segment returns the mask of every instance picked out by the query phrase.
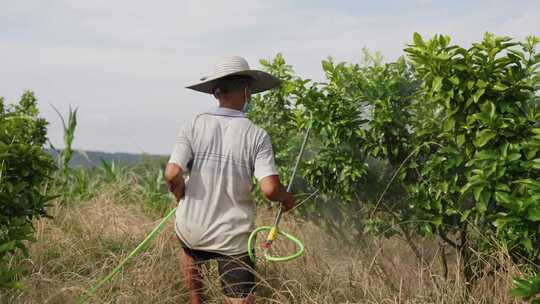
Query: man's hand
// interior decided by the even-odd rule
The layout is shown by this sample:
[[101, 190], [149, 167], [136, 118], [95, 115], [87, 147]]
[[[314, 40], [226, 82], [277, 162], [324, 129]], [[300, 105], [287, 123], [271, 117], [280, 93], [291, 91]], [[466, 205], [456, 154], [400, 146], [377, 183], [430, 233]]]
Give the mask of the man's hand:
[[185, 193], [185, 184], [183, 181], [180, 183], [175, 185], [171, 183], [170, 185], [168, 182], [169, 190], [175, 197], [176, 199], [176, 202], [178, 202], [184, 197]]
[[294, 207], [295, 203], [294, 197], [292, 193], [288, 192], [285, 192], [285, 200], [281, 202], [283, 211], [288, 211]]
[[278, 175], [274, 175], [263, 178], [259, 183], [263, 193], [269, 200], [281, 202], [282, 204], [283, 211], [288, 211], [294, 207], [294, 197], [291, 193], [287, 192], [285, 188], [281, 183]]
[[184, 197], [185, 191], [185, 182], [183, 176], [183, 171], [181, 167], [176, 164], [172, 163], [168, 163], [165, 172], [164, 177], [166, 182], [168, 186], [169, 191], [175, 196], [177, 203]]

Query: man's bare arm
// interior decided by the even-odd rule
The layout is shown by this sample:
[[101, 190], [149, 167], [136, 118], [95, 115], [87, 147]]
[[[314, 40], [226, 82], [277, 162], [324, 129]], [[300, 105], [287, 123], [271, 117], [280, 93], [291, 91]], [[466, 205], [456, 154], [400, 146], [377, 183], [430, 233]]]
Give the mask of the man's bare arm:
[[173, 193], [178, 203], [184, 196], [185, 192], [185, 181], [183, 177], [183, 171], [181, 167], [176, 164], [172, 163], [168, 163], [165, 170], [164, 177], [169, 189], [169, 191]]
[[270, 200], [280, 202], [284, 211], [289, 210], [294, 207], [294, 198], [292, 194], [286, 191], [285, 187], [281, 183], [278, 175], [272, 175], [262, 179], [259, 183], [263, 194]]

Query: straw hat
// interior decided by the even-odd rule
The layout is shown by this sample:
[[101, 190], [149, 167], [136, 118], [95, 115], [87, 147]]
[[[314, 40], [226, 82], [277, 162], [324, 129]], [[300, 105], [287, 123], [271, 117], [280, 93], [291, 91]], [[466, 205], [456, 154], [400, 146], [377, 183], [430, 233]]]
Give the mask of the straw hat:
[[187, 88], [206, 93], [212, 94], [216, 85], [219, 80], [228, 76], [247, 76], [253, 78], [253, 81], [250, 86], [251, 91], [253, 94], [262, 92], [271, 89], [280, 85], [281, 81], [270, 74], [259, 70], [251, 70], [248, 63], [244, 58], [237, 56], [225, 58], [217, 64], [213, 75], [201, 78], [199, 82], [189, 86]]

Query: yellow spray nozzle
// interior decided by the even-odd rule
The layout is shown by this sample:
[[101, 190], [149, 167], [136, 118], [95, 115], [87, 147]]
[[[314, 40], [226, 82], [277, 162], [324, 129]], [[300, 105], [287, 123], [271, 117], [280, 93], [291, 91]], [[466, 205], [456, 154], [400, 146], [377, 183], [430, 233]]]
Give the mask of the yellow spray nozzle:
[[276, 239], [279, 232], [277, 227], [274, 226], [270, 231], [267, 237], [267, 241], [269, 242], [273, 242]]

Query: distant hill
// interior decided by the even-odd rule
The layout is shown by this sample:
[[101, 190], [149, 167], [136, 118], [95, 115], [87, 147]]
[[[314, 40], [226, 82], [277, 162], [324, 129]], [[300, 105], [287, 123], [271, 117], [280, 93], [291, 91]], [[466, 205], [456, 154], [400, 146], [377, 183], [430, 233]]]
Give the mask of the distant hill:
[[[119, 152], [113, 153], [97, 151], [74, 151], [73, 156], [70, 162], [70, 166], [75, 167], [79, 166], [88, 167], [100, 166], [102, 161], [103, 160], [109, 162], [115, 162], [116, 164], [133, 165], [145, 159], [149, 159], [153, 161], [165, 161], [167, 157], [162, 155], [138, 154]], [[58, 154], [55, 150], [47, 149], [47, 152], [50, 154], [56, 159], [58, 158]]]

